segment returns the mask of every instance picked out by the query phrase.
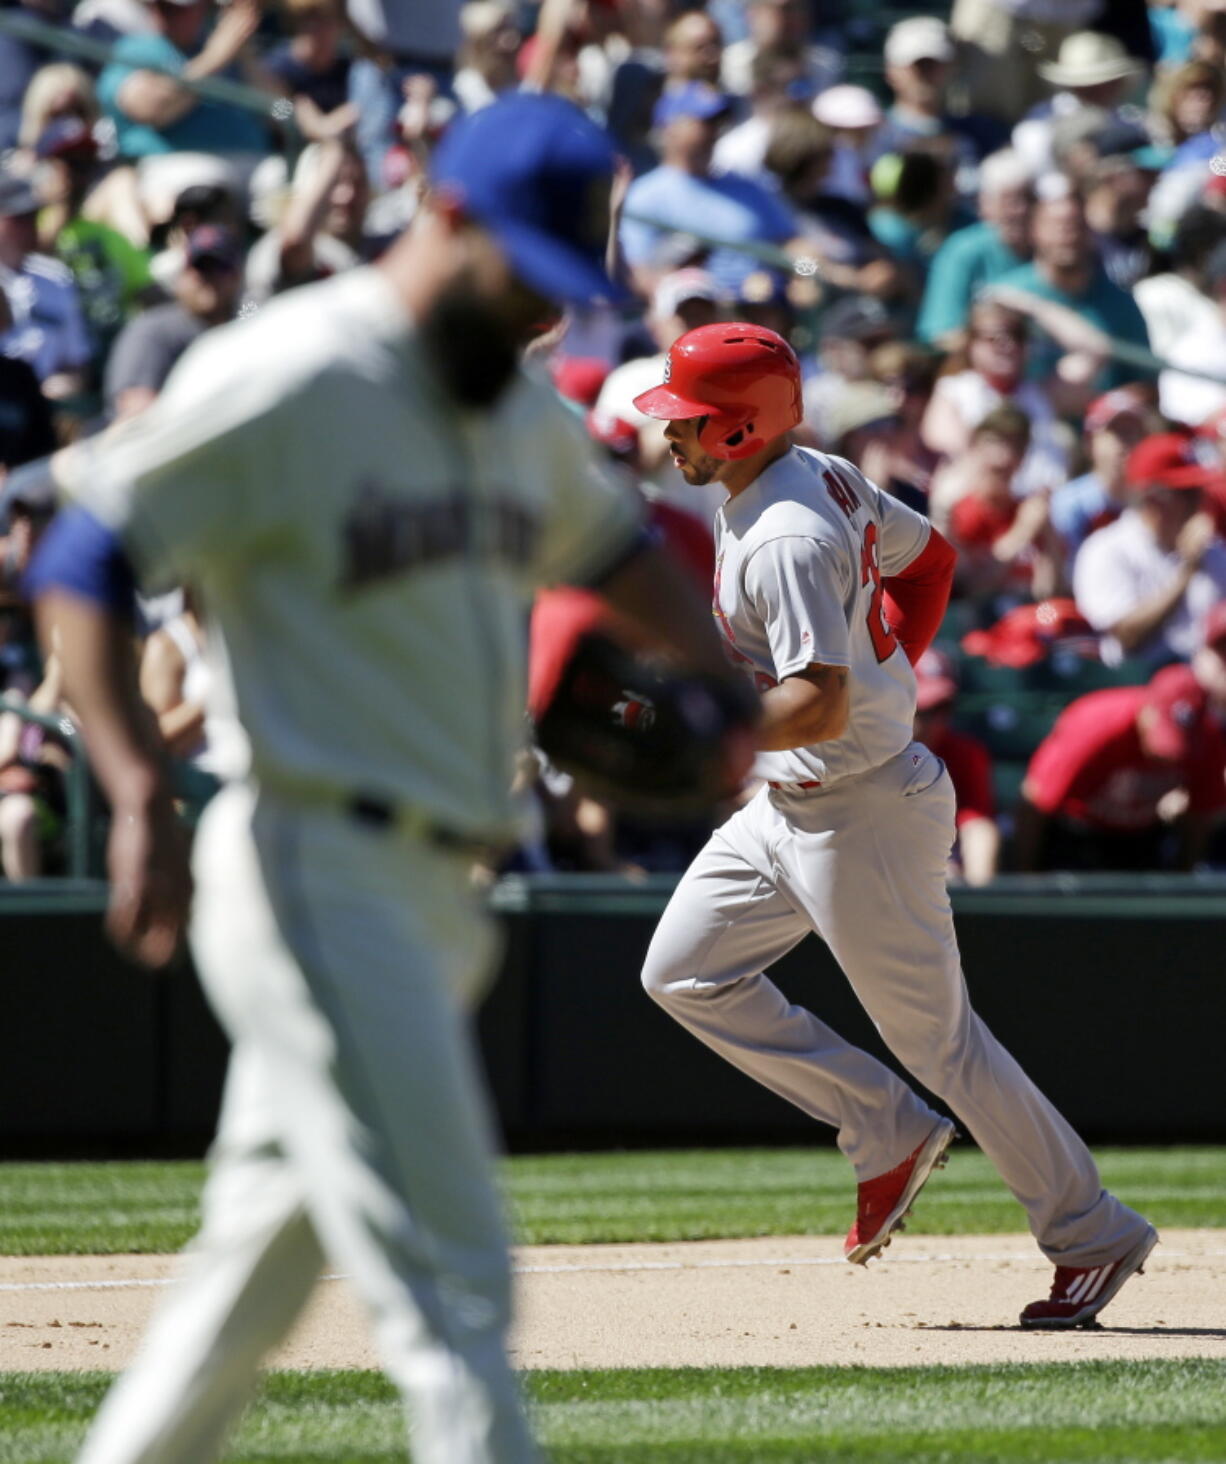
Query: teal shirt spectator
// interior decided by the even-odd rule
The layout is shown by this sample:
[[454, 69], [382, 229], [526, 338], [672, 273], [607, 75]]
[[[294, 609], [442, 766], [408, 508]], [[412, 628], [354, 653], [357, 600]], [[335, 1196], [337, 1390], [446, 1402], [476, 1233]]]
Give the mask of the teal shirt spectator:
[[[1111, 281], [1100, 264], [1096, 264], [1089, 286], [1078, 296], [1069, 295], [1050, 284], [1031, 262], [1002, 277], [999, 284], [1022, 290], [1070, 308], [1112, 337], [1148, 350], [1150, 345], [1145, 321], [1133, 297]], [[1063, 351], [1040, 331], [1030, 349], [1028, 376], [1040, 380], [1051, 375]], [[1132, 381], [1153, 377], [1156, 373], [1139, 366], [1113, 361], [1105, 367], [1096, 384], [1096, 391], [1102, 392]]]
[[122, 37], [115, 45], [111, 60], [98, 81], [98, 96], [105, 114], [115, 122], [119, 153], [128, 159], [179, 151], [226, 153], [257, 153], [267, 150], [268, 141], [265, 125], [258, 117], [233, 106], [202, 100], [183, 117], [161, 130], [128, 118], [119, 107], [118, 94], [124, 82], [138, 69], [159, 69], [178, 75], [189, 59], [163, 35], [139, 34]]
[[917, 322], [917, 334], [922, 341], [930, 343], [965, 326], [975, 297], [979, 290], [1021, 267], [1025, 261], [1004, 243], [994, 226], [986, 222], [980, 222], [959, 230], [946, 239], [932, 259]]

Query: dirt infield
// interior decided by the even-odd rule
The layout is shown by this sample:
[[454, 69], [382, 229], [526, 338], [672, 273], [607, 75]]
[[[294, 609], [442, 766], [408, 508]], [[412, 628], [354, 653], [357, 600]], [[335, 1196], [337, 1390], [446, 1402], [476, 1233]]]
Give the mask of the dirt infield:
[[[515, 1359], [522, 1368], [663, 1366], [959, 1363], [1199, 1356], [1226, 1359], [1226, 1231], [1168, 1231], [1141, 1279], [1131, 1280], [1108, 1310], [1106, 1328], [1069, 1334], [1023, 1333], [1013, 1324], [1022, 1305], [1047, 1291], [1051, 1272], [1027, 1236], [900, 1237], [884, 1260], [861, 1270], [842, 1262], [838, 1239], [805, 1237], [651, 1245], [531, 1247], [516, 1251], [519, 1316], [513, 1339]], [[118, 1368], [130, 1358], [145, 1322], [178, 1264], [167, 1256], [0, 1258], [0, 1370]], [[273, 1364], [283, 1368], [378, 1367], [364, 1316], [344, 1279], [330, 1279], [319, 1287], [307, 1312]]]

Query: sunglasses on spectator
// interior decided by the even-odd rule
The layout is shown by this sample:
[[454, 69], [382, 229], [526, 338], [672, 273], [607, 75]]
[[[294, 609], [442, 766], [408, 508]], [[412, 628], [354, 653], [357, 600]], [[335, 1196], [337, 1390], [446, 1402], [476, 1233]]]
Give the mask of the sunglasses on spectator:
[[971, 332], [971, 338], [975, 340], [985, 340], [997, 343], [1004, 341], [1023, 343], [1027, 340], [1027, 332], [1024, 326], [1009, 328], [1001, 328], [990, 330], [976, 330]]

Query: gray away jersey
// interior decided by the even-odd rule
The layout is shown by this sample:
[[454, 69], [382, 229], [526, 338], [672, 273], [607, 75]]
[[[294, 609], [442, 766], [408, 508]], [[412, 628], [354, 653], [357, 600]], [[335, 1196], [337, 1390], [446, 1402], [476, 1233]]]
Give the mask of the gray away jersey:
[[885, 763], [912, 742], [916, 687], [913, 670], [885, 621], [882, 579], [900, 572], [924, 549], [931, 529], [928, 520], [871, 484], [851, 463], [807, 449], [793, 448], [740, 494], [727, 500], [716, 514], [716, 568], [713, 609], [729, 656], [764, 690], [815, 663], [849, 668], [850, 715], [844, 736], [805, 748], [759, 754], [754, 772], [767, 780], [788, 783], [816, 781], [826, 785]]
[[230, 778], [247, 773], [290, 794], [336, 798], [358, 792], [401, 801], [459, 830], [510, 833], [512, 756], [524, 737], [526, 609], [538, 584], [587, 579], [632, 543], [640, 519], [637, 501], [602, 475], [582, 427], [549, 388], [521, 376], [489, 412], [460, 410], [435, 380], [401, 304], [379, 270], [365, 268], [280, 296], [252, 318], [208, 333], [183, 357], [155, 405], [81, 457], [68, 491], [123, 538], [147, 590], [189, 580], [202, 589], [216, 671], [210, 715], [242, 722], [250, 754], [222, 770]]

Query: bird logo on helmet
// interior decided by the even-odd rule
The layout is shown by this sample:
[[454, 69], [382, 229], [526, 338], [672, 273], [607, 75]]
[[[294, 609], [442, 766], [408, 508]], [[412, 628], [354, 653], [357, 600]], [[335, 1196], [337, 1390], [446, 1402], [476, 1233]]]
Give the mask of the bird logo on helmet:
[[749, 457], [800, 423], [803, 413], [800, 365], [795, 353], [783, 337], [766, 328], [738, 321], [698, 327], [676, 340], [666, 358], [662, 384], [634, 398], [634, 405], [645, 415], [665, 420], [707, 418], [698, 435], [699, 444], [708, 455], [728, 461]]

